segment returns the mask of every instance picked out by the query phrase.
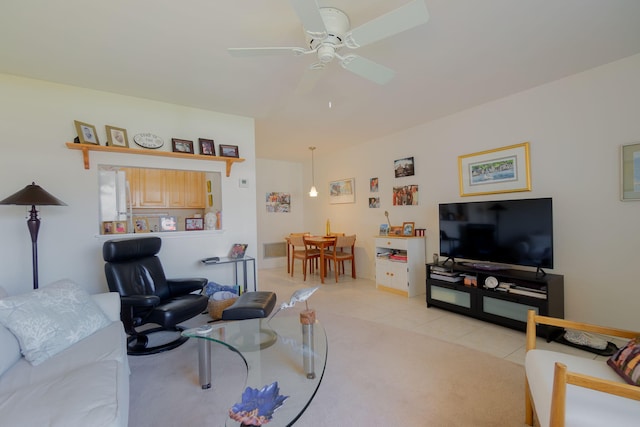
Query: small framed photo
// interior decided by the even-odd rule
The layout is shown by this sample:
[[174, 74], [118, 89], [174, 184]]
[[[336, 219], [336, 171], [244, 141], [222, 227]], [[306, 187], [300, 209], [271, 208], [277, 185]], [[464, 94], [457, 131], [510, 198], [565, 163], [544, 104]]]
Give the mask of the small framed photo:
[[148, 219], [145, 217], [134, 217], [133, 220], [134, 228], [134, 232], [137, 233], [146, 233], [150, 232]]
[[370, 192], [378, 192], [378, 182], [379, 182], [377, 177], [373, 178], [370, 178]]
[[381, 224], [379, 230], [379, 235], [383, 236], [387, 236], [389, 233], [389, 225], [385, 223], [386, 224]]
[[394, 169], [396, 178], [403, 177], [412, 176], [415, 174], [414, 165], [414, 157], [406, 157], [408, 158], [399, 159], [394, 161]]
[[96, 129], [93, 125], [85, 123], [78, 121], [74, 121], [76, 130], [78, 135], [78, 139], [80, 143], [99, 145], [99, 142]]
[[220, 156], [227, 157], [233, 157], [238, 158], [239, 156], [239, 151], [238, 146], [231, 145], [227, 145], [219, 144]]
[[391, 226], [389, 231], [389, 235], [401, 236], [402, 235], [403, 227], [401, 226]]
[[192, 217], [194, 218], [186, 218], [185, 221], [185, 230], [188, 231], [199, 230], [203, 230], [204, 228], [204, 219], [202, 218], [198, 218]]
[[414, 234], [415, 223], [413, 222], [403, 222], [402, 229], [402, 235], [405, 236], [413, 236]]
[[194, 154], [194, 148], [193, 141], [174, 138], [172, 138], [172, 151], [175, 152], [190, 154]]
[[202, 155], [206, 155], [215, 156], [215, 151], [214, 140], [208, 139], [199, 138], [198, 140], [199, 144], [199, 153]]
[[380, 198], [378, 197], [369, 197], [369, 208], [380, 208]]
[[174, 216], [164, 216], [160, 218], [160, 231], [165, 232], [173, 231], [177, 231], [177, 218]]
[[114, 234], [114, 222], [112, 221], [103, 221], [102, 224], [102, 234]]
[[126, 129], [114, 127], [112, 126], [106, 125], [107, 139], [107, 146], [122, 147], [127, 148], [129, 147], [127, 133]]
[[126, 221], [114, 221], [114, 225], [113, 234], [126, 234], [127, 232], [127, 225]]

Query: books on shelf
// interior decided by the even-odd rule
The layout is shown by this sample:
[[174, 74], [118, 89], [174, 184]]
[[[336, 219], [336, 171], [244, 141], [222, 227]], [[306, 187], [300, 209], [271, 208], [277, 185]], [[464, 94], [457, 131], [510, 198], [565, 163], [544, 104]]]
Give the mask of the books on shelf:
[[452, 276], [448, 275], [440, 274], [440, 272], [432, 272], [431, 274], [431, 278], [434, 279], [443, 281], [452, 282], [453, 283], [462, 281], [463, 279], [462, 277], [458, 275]]
[[542, 293], [530, 290], [519, 289], [517, 288], [511, 288], [513, 289], [509, 289], [509, 293], [514, 294], [527, 296], [540, 299], [547, 299], [547, 297], [546, 293]]

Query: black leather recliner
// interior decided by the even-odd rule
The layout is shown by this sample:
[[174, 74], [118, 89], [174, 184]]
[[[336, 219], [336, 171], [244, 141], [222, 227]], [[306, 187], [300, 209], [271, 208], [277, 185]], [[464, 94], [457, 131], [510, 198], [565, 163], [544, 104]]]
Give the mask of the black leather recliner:
[[[152, 354], [178, 347], [188, 339], [181, 336], [170, 342], [150, 347], [148, 334], [160, 331], [180, 331], [184, 330], [177, 325], [207, 310], [208, 298], [204, 295], [191, 293], [195, 291], [201, 291], [208, 282], [207, 278], [175, 279], [166, 279], [160, 260], [156, 255], [160, 250], [162, 242], [159, 237], [146, 237], [106, 241], [103, 246], [103, 257], [105, 261], [105, 274], [110, 291], [119, 293], [121, 298], [121, 318], [128, 336], [128, 354], [135, 355]], [[161, 326], [138, 331], [136, 328], [149, 323]]]

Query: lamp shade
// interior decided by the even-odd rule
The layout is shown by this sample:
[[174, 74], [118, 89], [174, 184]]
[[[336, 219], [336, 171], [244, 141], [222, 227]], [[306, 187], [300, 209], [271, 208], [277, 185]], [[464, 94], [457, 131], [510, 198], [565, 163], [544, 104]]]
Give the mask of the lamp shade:
[[28, 185], [23, 189], [6, 198], [0, 202], [1, 205], [38, 205], [42, 206], [47, 205], [51, 205], [66, 206], [66, 204], [49, 193], [41, 187], [33, 182], [32, 184]]

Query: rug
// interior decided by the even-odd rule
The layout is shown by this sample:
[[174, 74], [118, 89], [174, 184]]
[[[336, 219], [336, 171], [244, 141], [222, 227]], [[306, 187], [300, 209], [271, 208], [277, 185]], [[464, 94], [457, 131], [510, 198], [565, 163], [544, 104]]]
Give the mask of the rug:
[[[328, 340], [328, 357], [324, 378], [314, 399], [295, 426], [324, 427], [357, 426], [377, 427], [400, 426], [492, 426], [522, 426], [524, 417], [524, 372], [522, 366], [475, 350], [412, 332], [372, 322], [339, 315], [318, 318], [324, 324]], [[213, 388], [201, 391], [198, 381], [197, 344], [193, 339], [177, 349], [151, 356], [130, 356], [131, 384], [130, 427], [195, 426], [224, 426], [229, 408], [240, 399], [246, 376], [245, 366], [237, 354], [220, 345], [213, 346]], [[206, 323], [207, 317], [191, 321]]]

